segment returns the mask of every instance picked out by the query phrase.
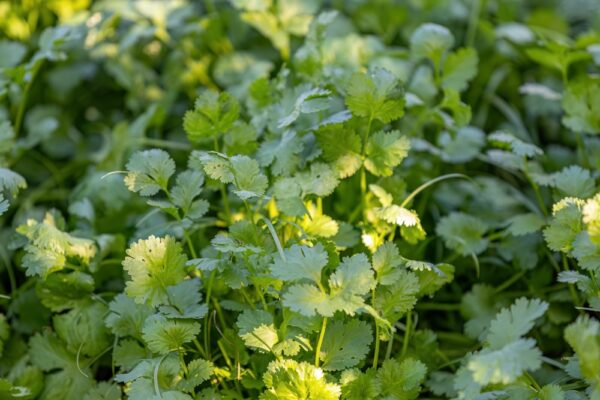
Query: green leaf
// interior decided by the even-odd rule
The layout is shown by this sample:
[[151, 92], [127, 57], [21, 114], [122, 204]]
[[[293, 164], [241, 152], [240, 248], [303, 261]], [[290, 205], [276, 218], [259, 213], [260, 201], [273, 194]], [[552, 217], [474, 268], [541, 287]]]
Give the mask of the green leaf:
[[142, 331], [142, 336], [148, 347], [152, 352], [160, 354], [167, 354], [182, 348], [183, 344], [192, 341], [200, 332], [200, 324], [198, 323], [181, 320], [170, 320], [160, 315], [153, 315], [145, 321]]
[[509, 133], [501, 131], [497, 131], [488, 135], [487, 139], [491, 142], [510, 149], [514, 154], [520, 157], [532, 157], [544, 154], [543, 153], [542, 149], [535, 145], [521, 140], [513, 135]]
[[152, 308], [144, 304], [139, 304], [129, 297], [120, 292], [109, 304], [109, 311], [105, 318], [105, 324], [114, 334], [121, 337], [130, 336], [140, 339], [143, 323], [153, 312]]
[[261, 310], [244, 310], [239, 316], [236, 324], [239, 330], [238, 335], [243, 339], [246, 346], [268, 352], [272, 351], [275, 345], [279, 340], [277, 331], [273, 323], [273, 319], [272, 315], [265, 311]]
[[376, 273], [377, 281], [383, 285], [389, 285], [395, 283], [401, 274], [404, 258], [400, 256], [397, 246], [392, 242], [386, 242], [379, 247], [373, 255], [372, 262], [372, 266]]
[[168, 296], [167, 287], [179, 283], [185, 276], [185, 264], [187, 259], [180, 246], [173, 237], [167, 236], [161, 239], [151, 235], [148, 239], [139, 241], [132, 244], [127, 251], [127, 256], [123, 262], [123, 267], [132, 280], [127, 281], [125, 291], [128, 295], [134, 298], [137, 303], [144, 303], [154, 306], [162, 304], [168, 304]]
[[279, 140], [277, 139], [270, 141], [263, 142], [257, 154], [257, 158], [263, 167], [271, 165], [271, 170], [274, 175], [283, 176], [289, 176], [296, 169], [300, 162], [300, 158], [299, 154], [303, 149], [303, 144], [301, 140], [294, 131], [285, 131]]
[[328, 254], [320, 243], [313, 247], [294, 245], [290, 248], [284, 250], [285, 259], [282, 259], [279, 255], [275, 256], [274, 262], [270, 266], [273, 277], [286, 281], [308, 280], [320, 284], [321, 280], [321, 271], [327, 265], [328, 259]]
[[339, 227], [337, 222], [330, 217], [320, 212], [316, 206], [311, 202], [307, 202], [306, 207], [307, 211], [299, 225], [303, 228], [307, 235], [315, 236], [325, 238], [329, 238], [337, 234]]
[[263, 376], [263, 380], [267, 389], [260, 396], [260, 400], [276, 400], [280, 399], [299, 400], [336, 400], [340, 398], [341, 390], [339, 386], [327, 381], [322, 370], [306, 362], [299, 362], [288, 359], [284, 360], [272, 361], [268, 366], [267, 371]]
[[198, 151], [194, 150], [191, 154], [189, 160], [189, 167], [198, 170], [204, 170], [207, 175], [211, 178], [226, 184], [230, 183], [234, 181], [234, 176], [229, 159], [228, 157], [219, 153]]
[[546, 224], [543, 218], [537, 214], [531, 213], [527, 213], [525, 214], [519, 214], [512, 217], [508, 220], [509, 225], [507, 230], [511, 235], [516, 236], [521, 236], [536, 232], [537, 232]]
[[586, 201], [583, 207], [583, 221], [586, 226], [589, 236], [591, 241], [597, 245], [600, 245], [600, 194], [598, 194], [590, 199]]
[[292, 124], [299, 118], [301, 114], [305, 114], [318, 112], [326, 110], [330, 105], [331, 101], [329, 97], [331, 93], [329, 90], [314, 88], [302, 92], [295, 101], [292, 108], [286, 116], [281, 118], [278, 122], [278, 129], [289, 127]]
[[576, 237], [583, 228], [582, 224], [581, 201], [571, 198], [567, 198], [553, 206], [553, 217], [546, 229], [542, 232], [549, 248], [555, 251], [569, 252], [572, 248], [572, 244]]
[[600, 246], [594, 243], [590, 240], [588, 232], [585, 231], [578, 234], [572, 244], [573, 247], [572, 254], [577, 260], [580, 267], [592, 271], [600, 271]]
[[485, 223], [479, 219], [473, 216], [459, 212], [454, 212], [442, 218], [439, 222], [436, 228], [436, 233], [442, 237], [447, 247], [463, 255], [478, 254], [482, 252], [487, 248], [488, 242], [483, 236], [487, 232], [487, 227]]
[[82, 400], [122, 400], [122, 395], [121, 390], [119, 386], [113, 383], [113, 384], [106, 382], [100, 382], [88, 392]]
[[237, 100], [226, 92], [218, 92], [211, 90], [205, 90], [195, 101], [194, 109], [186, 112], [183, 121], [183, 125], [188, 137], [191, 142], [199, 142], [205, 139], [211, 138], [229, 131], [238, 117], [239, 111], [239, 106]]
[[55, 219], [52, 213], [47, 213], [42, 223], [29, 219], [25, 224], [21, 225], [17, 228], [17, 232], [27, 237], [28, 243], [25, 247], [25, 255], [21, 261], [26, 270], [26, 274], [29, 276], [37, 275], [45, 279], [50, 273], [61, 270], [66, 267], [68, 263], [79, 263], [82, 265], [88, 265], [96, 253], [96, 246], [92, 240], [75, 237], [57, 228]]
[[323, 292], [313, 285], [307, 284], [298, 284], [290, 287], [283, 295], [283, 305], [305, 316], [310, 317], [314, 316], [318, 314], [325, 316], [332, 316], [337, 311], [336, 306], [332, 304], [327, 294]]
[[504, 308], [497, 314], [495, 319], [491, 322], [490, 327], [485, 340], [492, 349], [498, 349], [514, 341], [524, 335], [532, 329], [536, 320], [542, 316], [548, 308], [548, 303], [535, 299], [529, 300], [525, 298], [518, 298], [510, 308]]
[[65, 272], [60, 271], [49, 274], [44, 281], [38, 281], [36, 288], [36, 294], [43, 305], [53, 311], [58, 312], [68, 309], [78, 307], [84, 305], [89, 302], [95, 287], [95, 282], [91, 275], [79, 271]]
[[349, 257], [345, 257], [342, 262], [330, 277], [329, 282], [331, 301], [332, 306], [337, 310], [343, 311], [349, 315], [353, 315], [364, 306], [364, 296], [374, 288], [376, 284], [371, 266], [367, 257], [362, 252]]
[[393, 168], [400, 164], [407, 155], [410, 148], [410, 142], [406, 137], [401, 135], [399, 131], [395, 130], [388, 132], [378, 131], [369, 137], [366, 147], [366, 152], [367, 158], [365, 161], [365, 166], [369, 172], [377, 176], [390, 176], [393, 172]]
[[192, 393], [196, 387], [200, 385], [209, 379], [212, 375], [214, 371], [214, 366], [212, 362], [206, 360], [200, 359], [194, 359], [187, 365], [188, 373], [186, 377], [177, 384], [177, 389]]
[[57, 334], [66, 344], [68, 350], [75, 354], [79, 352], [80, 354], [92, 357], [97, 355], [109, 347], [109, 336], [104, 323], [104, 317], [109, 309], [104, 304], [97, 302], [82, 308], [77, 308], [63, 314], [55, 315], [53, 319], [53, 324]]
[[356, 369], [349, 369], [342, 372], [340, 382], [342, 385], [342, 398], [346, 400], [374, 400], [380, 397], [381, 391], [379, 384], [376, 379], [376, 370], [370, 369], [363, 373]]
[[173, 286], [167, 287], [168, 299], [168, 305], [161, 305], [159, 308], [160, 313], [168, 318], [189, 319], [202, 319], [208, 312], [208, 306], [202, 302], [202, 296], [200, 292], [200, 288], [201, 284], [198, 278], [184, 280]]
[[235, 156], [231, 158], [231, 169], [235, 179], [234, 184], [236, 188], [233, 192], [244, 201], [250, 198], [263, 196], [267, 188], [268, 184], [267, 178], [260, 170], [258, 162], [246, 156]]
[[357, 320], [351, 320], [347, 323], [337, 320], [332, 322], [328, 325], [319, 356], [323, 363], [323, 369], [327, 371], [337, 371], [346, 369], [355, 366], [366, 357], [373, 339], [371, 327], [363, 321]]
[[150, 150], [140, 151], [133, 154], [126, 166], [128, 173], [124, 179], [125, 184], [130, 191], [137, 192], [143, 196], [151, 196], [159, 192], [159, 190], [167, 190], [169, 179], [175, 171], [175, 164], [167, 152], [159, 149], [152, 149]]
[[325, 160], [333, 164], [334, 169], [337, 171], [340, 178], [345, 178], [351, 176], [359, 169], [362, 164], [361, 156], [360, 156], [362, 144], [360, 137], [352, 130], [344, 128], [342, 124], [330, 124], [322, 127], [314, 133], [323, 152], [323, 156]]
[[454, 127], [452, 126], [462, 127], [468, 124], [471, 120], [471, 107], [461, 100], [459, 92], [450, 88], [444, 89], [444, 98], [440, 104], [440, 108], [451, 111], [453, 115], [453, 119], [451, 119], [444, 113], [440, 113], [440, 114], [444, 123], [447, 127]]
[[385, 69], [381, 68], [375, 68], [366, 73], [356, 73], [352, 75], [347, 87], [346, 104], [350, 110], [355, 116], [366, 117], [371, 120], [376, 119], [384, 123], [388, 123], [400, 118], [404, 115], [404, 93], [399, 81], [392, 73]]
[[439, 69], [441, 61], [446, 53], [454, 44], [454, 38], [452, 34], [446, 27], [432, 23], [425, 23], [418, 27], [413, 33], [410, 39], [410, 46], [411, 54], [418, 58], [427, 58], [432, 61], [436, 69]]
[[19, 191], [26, 188], [27, 184], [24, 178], [19, 174], [8, 169], [4, 168], [0, 168], [0, 192], [5, 191], [13, 197], [17, 195]]
[[591, 386], [594, 396], [600, 394], [600, 323], [595, 319], [593, 319], [588, 316], [580, 316], [577, 320], [566, 328], [564, 333], [565, 339], [574, 350], [576, 355], [581, 374]]
[[189, 216], [190, 218], [197, 219], [203, 216], [208, 210], [209, 204], [204, 200], [194, 200], [202, 192], [202, 188], [204, 181], [204, 176], [200, 171], [186, 170], [178, 175], [176, 181], [176, 185], [171, 189], [170, 196], [173, 204], [182, 210], [184, 216]]
[[[93, 386], [93, 380], [87, 376], [81, 373], [81, 369], [77, 366], [76, 355], [69, 353], [57, 336], [49, 333], [40, 334], [38, 333], [31, 338], [29, 344], [29, 355], [33, 364], [46, 372], [45, 383], [40, 399], [47, 400], [55, 399], [74, 400], [80, 400]], [[84, 368], [83, 373], [87, 372]]]
[[427, 366], [420, 361], [410, 358], [406, 358], [401, 362], [395, 359], [391, 359], [385, 360], [377, 373], [377, 380], [381, 389], [383, 398], [402, 399], [410, 400], [418, 398], [421, 386], [425, 379], [427, 371]]
[[563, 96], [562, 105], [566, 115], [563, 116], [562, 121], [565, 126], [575, 132], [581, 133], [596, 134], [600, 134], [600, 82], [589, 80], [583, 80], [578, 82], [570, 83], [567, 87], [566, 91]]
[[456, 90], [460, 92], [465, 90], [469, 82], [477, 74], [477, 66], [479, 61], [477, 53], [474, 48], [461, 48], [452, 53], [449, 54], [444, 61], [443, 66], [443, 70], [441, 86], [444, 88], [448, 88]]
[[373, 305], [383, 318], [393, 323], [397, 321], [409, 311], [413, 309], [417, 301], [417, 295], [420, 289], [419, 280], [416, 273], [404, 270], [400, 270], [394, 283], [390, 285], [378, 287], [375, 292], [375, 300]]
[[444, 161], [452, 163], [464, 163], [477, 157], [485, 144], [485, 135], [480, 129], [470, 126], [465, 126], [458, 129], [455, 133], [443, 132], [439, 137], [438, 142], [441, 148], [442, 152], [441, 156]]
[[586, 198], [594, 195], [595, 191], [595, 182], [589, 171], [576, 165], [572, 165], [552, 175], [552, 185], [558, 189], [562, 198], [568, 196], [573, 197]]
[[538, 369], [541, 364], [541, 351], [535, 347], [535, 341], [531, 339], [519, 339], [497, 350], [493, 350], [485, 349], [470, 358], [467, 367], [472, 374], [474, 381], [483, 386], [490, 384], [508, 384], [513, 382], [526, 371], [532, 371]]
[[316, 162], [318, 163], [312, 163], [310, 167], [310, 171], [307, 171], [297, 174], [297, 182], [301, 188], [302, 198], [309, 195], [315, 195], [321, 197], [325, 197], [331, 194], [339, 183], [336, 173], [326, 164]]

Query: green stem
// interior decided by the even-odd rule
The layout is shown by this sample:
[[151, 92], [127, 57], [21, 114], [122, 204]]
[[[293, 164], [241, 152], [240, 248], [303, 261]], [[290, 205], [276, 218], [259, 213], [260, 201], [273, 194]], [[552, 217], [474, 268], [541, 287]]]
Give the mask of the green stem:
[[35, 64], [31, 72], [31, 76], [24, 89], [17, 113], [15, 121], [14, 129], [15, 137], [18, 137], [22, 124], [30, 90], [37, 74], [43, 64], [43, 60]]
[[460, 310], [461, 305], [457, 303], [443, 304], [445, 303], [423, 302], [422, 303], [418, 303], [416, 307], [420, 310], [443, 311], [456, 311]]
[[404, 358], [408, 350], [408, 348], [410, 337], [410, 333], [412, 329], [412, 313], [410, 310], [407, 314], [406, 319], [406, 330], [405, 328], [404, 338], [402, 346], [401, 358]]
[[376, 321], [375, 324], [375, 337], [376, 335], [375, 342], [375, 346], [373, 360], [373, 367], [375, 370], [378, 366], [379, 359], [380, 343], [380, 330], [379, 326]]
[[[582, 304], [573, 285], [570, 284], [568, 285], [571, 296], [576, 306], [580, 306]], [[563, 266], [564, 271], [568, 271], [570, 270], [566, 256], [564, 253], [561, 254]]]
[[457, 173], [452, 173], [450, 174], [443, 175], [428, 181], [418, 187], [407, 196], [400, 206], [405, 207], [414, 197], [427, 188], [434, 184], [444, 180], [451, 179], [466, 179], [472, 182], [471, 178], [463, 174]]
[[520, 271], [512, 276], [507, 280], [496, 287], [494, 291], [495, 293], [499, 293], [503, 291], [519, 280], [519, 279], [525, 275], [525, 271]]
[[393, 345], [394, 340], [395, 336], [395, 333], [392, 331], [390, 339], [388, 342], [385, 357], [385, 359], [388, 360], [391, 356]]
[[328, 318], [327, 317], [323, 317], [322, 325], [318, 340], [316, 349], [315, 354], [315, 366], [319, 368], [320, 358], [320, 354], [322, 345], [324, 338], [327, 325]]
[[472, 4], [471, 14], [470, 12], [466, 38], [466, 46], [471, 47], [474, 45], [477, 31], [477, 27], [481, 8], [481, 0], [474, 0]]

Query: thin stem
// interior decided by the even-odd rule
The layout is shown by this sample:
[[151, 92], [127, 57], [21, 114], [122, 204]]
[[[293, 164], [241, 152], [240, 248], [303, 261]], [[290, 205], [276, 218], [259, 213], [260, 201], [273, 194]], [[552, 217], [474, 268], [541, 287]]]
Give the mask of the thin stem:
[[376, 321], [375, 326], [375, 337], [376, 335], [375, 342], [375, 346], [373, 360], [373, 367], [375, 370], [378, 366], [379, 359], [380, 343], [380, 328]]
[[322, 325], [316, 348], [315, 355], [315, 366], [318, 367], [320, 362], [320, 354], [322, 345], [324, 338], [327, 325], [328, 318], [327, 317], [323, 317]]
[[[575, 289], [573, 285], [568, 285], [571, 296], [572, 297], [575, 304], [577, 306], [581, 305], [580, 300]], [[565, 254], [563, 253], [561, 254], [563, 266], [564, 271], [568, 271], [570, 270], [568, 262]]]
[[466, 45], [469, 47], [474, 46], [477, 29], [481, 7], [481, 0], [474, 0], [469, 18], [466, 39]]
[[390, 339], [388, 342], [386, 351], [385, 358], [387, 360], [391, 357], [392, 347], [393, 349], [393, 344], [395, 336], [395, 332], [393, 331], [392, 331]]
[[406, 321], [406, 328], [405, 330], [403, 343], [402, 345], [401, 358], [405, 357], [406, 354], [408, 350], [408, 346], [410, 338], [410, 333], [412, 329], [412, 311], [407, 312]]
[[31, 76], [24, 89], [22, 97], [18, 108], [14, 127], [15, 137], [18, 137], [22, 124], [28, 98], [30, 90], [37, 74], [43, 64], [43, 58], [39, 63], [35, 64], [31, 72]]
[[404, 207], [418, 194], [432, 185], [441, 181], [449, 179], [464, 179], [468, 180], [472, 182], [471, 178], [463, 174], [457, 173], [453, 173], [449, 174], [443, 175], [426, 182], [418, 187], [407, 196], [400, 206]]
[[[366, 194], [367, 184], [366, 169], [363, 161], [361, 166], [360, 173], [360, 179], [361, 201], [361, 205], [360, 209], [364, 212], [366, 208]], [[366, 153], [367, 144], [371, 129], [372, 125], [373, 117], [371, 114], [368, 121], [366, 133], [363, 142], [361, 152], [361, 156], [363, 160]]]
[[[378, 365], [379, 360], [380, 342], [380, 329], [379, 325], [375, 319], [375, 346], [373, 360], [373, 368], [376, 369]], [[372, 297], [372, 301], [373, 307], [375, 304], [375, 292], [373, 289], [371, 292]]]
[[519, 280], [524, 274], [525, 276], [525, 271], [523, 270], [512, 276], [507, 280], [495, 288], [494, 293], [499, 293], [503, 291]]

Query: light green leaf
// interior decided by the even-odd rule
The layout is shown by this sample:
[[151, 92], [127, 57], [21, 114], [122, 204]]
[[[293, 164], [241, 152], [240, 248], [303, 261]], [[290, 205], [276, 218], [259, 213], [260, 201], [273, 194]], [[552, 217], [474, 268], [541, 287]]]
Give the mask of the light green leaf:
[[458, 252], [463, 255], [478, 254], [482, 252], [487, 248], [488, 242], [483, 236], [487, 230], [486, 224], [479, 219], [473, 216], [459, 212], [454, 212], [442, 218], [439, 222], [436, 228], [436, 233], [442, 237], [447, 247]]
[[337, 371], [346, 369], [355, 366], [366, 357], [373, 339], [371, 327], [363, 321], [357, 320], [351, 320], [346, 323], [337, 320], [332, 322], [328, 325], [321, 349], [320, 359], [323, 361], [323, 369], [327, 371]]
[[148, 347], [152, 352], [160, 354], [167, 354], [182, 348], [183, 344], [192, 341], [200, 332], [200, 323], [192, 322], [181, 320], [170, 320], [160, 315], [155, 315], [148, 318], [145, 322], [142, 331], [142, 336]]
[[328, 259], [328, 255], [320, 243], [313, 247], [294, 245], [290, 248], [284, 250], [285, 260], [278, 256], [280, 255], [275, 256], [274, 262], [270, 266], [271, 272], [274, 277], [286, 281], [309, 280], [315, 283], [320, 283], [321, 279], [321, 272], [327, 263]]
[[446, 27], [432, 23], [425, 23], [418, 27], [413, 33], [410, 39], [410, 48], [413, 55], [418, 58], [429, 58], [433, 63], [436, 69], [439, 69], [440, 64], [445, 54], [454, 44], [454, 38], [452, 34]]
[[474, 48], [461, 48], [449, 54], [444, 61], [443, 66], [442, 83], [442, 87], [456, 90], [460, 92], [465, 90], [469, 81], [477, 74], [477, 66], [479, 61], [477, 53]]
[[380, 68], [376, 68], [366, 73], [354, 73], [350, 79], [347, 89], [346, 104], [352, 113], [356, 116], [369, 118], [370, 120], [376, 119], [384, 123], [388, 123], [402, 117], [404, 113], [404, 94], [399, 81], [393, 74], [385, 69]]
[[144, 303], [154, 306], [162, 304], [168, 304], [168, 296], [167, 287], [179, 283], [185, 276], [185, 264], [187, 259], [180, 246], [173, 237], [167, 236], [161, 239], [151, 235], [148, 239], [139, 241], [132, 244], [127, 251], [127, 256], [123, 262], [123, 267], [132, 280], [127, 281], [125, 291], [128, 295], [134, 298], [137, 303]]
[[377, 176], [390, 176], [393, 172], [393, 168], [400, 164], [407, 155], [410, 148], [410, 142], [406, 137], [401, 135], [399, 131], [395, 130], [388, 132], [379, 131], [370, 136], [366, 146], [366, 152], [367, 158], [365, 161], [365, 166], [369, 172]]
[[168, 187], [168, 181], [175, 171], [175, 164], [167, 152], [159, 149], [152, 149], [150, 150], [140, 151], [133, 154], [126, 166], [128, 173], [124, 179], [125, 184], [130, 191], [137, 192], [143, 196], [151, 196], [155, 194], [160, 190], [166, 190]]
[[230, 130], [233, 124], [237, 119], [239, 112], [239, 106], [237, 100], [226, 92], [218, 92], [211, 90], [205, 90], [196, 100], [193, 110], [187, 111], [183, 120], [183, 126], [190, 141], [197, 142], [225, 133]]
[[282, 399], [297, 400], [338, 400], [342, 391], [339, 386], [327, 381], [322, 370], [306, 362], [300, 362], [289, 360], [284, 360], [272, 361], [268, 366], [267, 371], [263, 376], [263, 380], [266, 386], [266, 390], [260, 396], [260, 400], [278, 400]]

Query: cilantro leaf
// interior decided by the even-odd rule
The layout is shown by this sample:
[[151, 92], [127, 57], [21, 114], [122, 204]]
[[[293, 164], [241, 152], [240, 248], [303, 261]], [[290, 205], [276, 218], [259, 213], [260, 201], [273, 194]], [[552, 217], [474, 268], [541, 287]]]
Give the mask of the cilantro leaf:
[[419, 58], [427, 58], [432, 61], [436, 69], [438, 69], [445, 54], [454, 44], [454, 38], [452, 34], [447, 28], [437, 24], [431, 23], [425, 23], [418, 27], [413, 33], [410, 39], [410, 48], [413, 55]]
[[166, 190], [168, 187], [168, 181], [175, 171], [175, 164], [167, 152], [159, 149], [154, 149], [150, 150], [140, 151], [133, 154], [126, 166], [128, 173], [124, 179], [125, 184], [130, 191], [137, 192], [143, 196], [151, 196], [155, 194], [160, 190]]
[[365, 161], [365, 166], [369, 172], [377, 176], [392, 176], [393, 168], [400, 164], [407, 155], [410, 148], [410, 142], [406, 137], [401, 135], [399, 131], [394, 130], [389, 132], [380, 131], [373, 134], [368, 140], [366, 147], [366, 152], [367, 158]]
[[305, 279], [317, 283], [321, 283], [321, 271], [328, 261], [328, 256], [321, 243], [313, 247], [294, 245], [291, 248], [284, 250], [285, 260], [276, 255], [275, 261], [269, 266], [274, 277], [287, 281], [295, 281]]
[[442, 218], [439, 222], [436, 228], [436, 233], [442, 237], [447, 247], [458, 252], [463, 255], [478, 254], [484, 251], [489, 243], [483, 236], [487, 230], [486, 224], [479, 219], [473, 216], [459, 212], [454, 212]]
[[443, 88], [448, 88], [460, 91], [458, 92], [465, 90], [469, 81], [477, 74], [478, 55], [474, 48], [461, 48], [454, 52], [449, 54], [444, 61], [443, 68], [442, 80], [441, 84]]
[[596, 134], [600, 133], [600, 84], [595, 81], [582, 80], [582, 81], [572, 83], [568, 85], [562, 100], [562, 105], [566, 114], [562, 119], [564, 125], [575, 132], [592, 134]]
[[399, 81], [392, 73], [385, 69], [381, 68], [375, 68], [366, 73], [356, 73], [352, 75], [347, 87], [346, 104], [350, 110], [355, 116], [366, 117], [371, 120], [376, 119], [384, 123], [390, 122], [400, 118], [404, 115], [404, 94]]
[[382, 392], [382, 396], [393, 398], [410, 400], [418, 398], [421, 386], [425, 379], [427, 371], [427, 366], [420, 361], [411, 358], [407, 358], [402, 361], [391, 359], [385, 360], [377, 373], [377, 380]]
[[144, 303], [154, 306], [162, 304], [168, 304], [168, 294], [167, 287], [179, 283], [185, 276], [185, 264], [187, 259], [180, 246], [173, 237], [167, 236], [161, 239], [151, 235], [148, 239], [133, 243], [127, 251], [127, 256], [123, 262], [123, 267], [131, 279], [126, 284], [125, 293], [134, 298], [137, 303]]
[[334, 168], [342, 179], [354, 174], [362, 166], [362, 161], [360, 156], [362, 143], [360, 138], [353, 130], [345, 129], [341, 124], [331, 124], [320, 128], [315, 134], [323, 153], [325, 160], [333, 164]]
[[154, 315], [146, 319], [142, 331], [142, 336], [148, 347], [152, 352], [160, 354], [166, 354], [179, 349], [186, 343], [192, 341], [200, 332], [200, 324], [183, 320], [170, 320], [160, 315]]
[[217, 92], [213, 90], [206, 90], [195, 100], [194, 109], [186, 112], [183, 121], [183, 126], [190, 141], [197, 142], [214, 137], [229, 131], [238, 117], [239, 111], [238, 101], [226, 92]]
[[343, 370], [355, 366], [366, 356], [369, 351], [369, 347], [373, 339], [371, 327], [366, 323], [359, 320], [352, 320], [347, 323], [335, 320], [328, 325], [319, 357], [323, 361], [323, 370], [330, 371]]
[[65, 268], [70, 261], [79, 262], [83, 265], [88, 265], [96, 253], [96, 246], [92, 240], [74, 237], [67, 233], [60, 230], [56, 225], [56, 220], [52, 214], [47, 213], [41, 223], [31, 219], [17, 228], [17, 232], [27, 237], [28, 243], [25, 247], [26, 254], [23, 258], [22, 262], [28, 276], [37, 275], [45, 278], [51, 273]]
[[243, 339], [246, 346], [268, 352], [272, 350], [279, 340], [277, 331], [273, 323], [273, 319], [272, 315], [265, 311], [261, 310], [244, 310], [239, 316], [236, 324], [239, 329], [238, 334]]
[[280, 360], [271, 362], [267, 367], [267, 371], [263, 376], [263, 380], [267, 389], [260, 396], [260, 400], [274, 400], [284, 398], [314, 400], [336, 400], [340, 398], [341, 390], [339, 386], [327, 381], [322, 370], [306, 362], [299, 362], [288, 359], [286, 360]]

